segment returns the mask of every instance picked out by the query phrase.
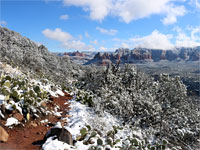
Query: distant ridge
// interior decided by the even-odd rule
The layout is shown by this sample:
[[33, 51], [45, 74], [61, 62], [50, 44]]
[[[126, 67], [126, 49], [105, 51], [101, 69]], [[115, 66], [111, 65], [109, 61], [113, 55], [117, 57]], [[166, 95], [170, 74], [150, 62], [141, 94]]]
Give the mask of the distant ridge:
[[132, 50], [131, 50], [127, 48], [120, 48], [115, 51], [116, 52], [110, 53], [100, 53], [100, 52], [95, 55], [94, 58], [87, 62], [86, 65], [90, 64], [103, 65], [107, 64], [108, 63], [117, 63], [119, 60], [121, 64], [128, 63], [141, 63], [150, 62], [167, 61], [196, 61], [200, 60], [200, 46], [192, 48], [180, 47], [182, 48], [176, 48], [173, 50], [162, 50], [154, 49], [140, 48], [136, 48]]

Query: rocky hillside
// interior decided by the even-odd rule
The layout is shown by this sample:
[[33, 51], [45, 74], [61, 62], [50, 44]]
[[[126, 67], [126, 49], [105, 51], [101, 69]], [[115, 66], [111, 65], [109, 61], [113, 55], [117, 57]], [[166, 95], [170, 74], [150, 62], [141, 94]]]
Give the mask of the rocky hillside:
[[[122, 66], [113, 64], [103, 67], [86, 66], [82, 69], [80, 66], [73, 63], [67, 58], [58, 56], [49, 52], [44, 46], [38, 46], [27, 38], [23, 37], [17, 33], [4, 28], [0, 28], [1, 33], [0, 40], [0, 57], [5, 62], [0, 62], [0, 132], [5, 134], [0, 134], [0, 146], [4, 149], [33, 149], [53, 150], [57, 149], [64, 150], [128, 150], [132, 149], [151, 150], [181, 150], [179, 149], [195, 150], [199, 148], [200, 138], [200, 125], [199, 100], [187, 97], [187, 89], [179, 77], [172, 77], [166, 74], [160, 74], [157, 78], [151, 77], [149, 75], [139, 72], [134, 65], [127, 64]], [[38, 77], [34, 75], [35, 72], [64, 82], [62, 86], [50, 80], [43, 76]], [[117, 60], [122, 60], [123, 56], [130, 54], [128, 50], [118, 50]], [[153, 54], [148, 58], [153, 60], [154, 56]], [[65, 84], [65, 80], [69, 80], [69, 84]], [[107, 53], [106, 58], [110, 55], [115, 55]], [[70, 80], [70, 78], [76, 79], [78, 80]], [[40, 146], [35, 147], [35, 144]], [[191, 60], [189, 58], [184, 60]]]
[[122, 64], [127, 63], [137, 63], [152, 62], [156, 62], [164, 60], [169, 61], [182, 61], [180, 60], [187, 61], [196, 61], [200, 60], [200, 47], [190, 48], [186, 48], [182, 47], [184, 48], [177, 48], [173, 50], [160, 50], [141, 48], [136, 48], [132, 50], [122, 48], [118, 49], [113, 53], [99, 53], [95, 55], [93, 59], [87, 62], [86, 64], [95, 64], [102, 65], [106, 64], [110, 62], [115, 63], [119, 61], [119, 59]]
[[61, 80], [66, 78], [67, 77], [72, 77], [80, 74], [81, 66], [72, 63], [68, 57], [60, 57], [48, 51], [48, 49], [43, 45], [38, 46], [38, 45], [29, 39], [20, 35], [19, 33], [10, 30], [6, 28], [0, 27], [0, 57], [1, 61], [3, 61], [13, 66], [19, 66], [25, 70], [33, 71], [40, 74], [44, 73], [47, 77], [52, 78], [55, 80]]

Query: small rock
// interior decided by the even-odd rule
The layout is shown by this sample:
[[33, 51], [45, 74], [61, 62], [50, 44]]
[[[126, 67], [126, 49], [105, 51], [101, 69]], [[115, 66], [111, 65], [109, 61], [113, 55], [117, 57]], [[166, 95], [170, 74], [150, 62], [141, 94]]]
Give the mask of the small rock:
[[5, 104], [2, 104], [0, 107], [0, 109], [4, 117], [7, 118], [8, 114], [6, 113], [6, 109]]
[[18, 120], [18, 121], [22, 121], [23, 119], [23, 115], [19, 113], [17, 113], [12, 116]]
[[73, 145], [73, 141], [71, 133], [66, 129], [64, 128], [58, 128], [54, 127], [50, 129], [46, 134], [44, 138], [44, 140], [45, 142], [47, 138], [54, 136], [57, 136], [55, 137], [59, 139], [58, 140], [66, 143], [70, 145]]
[[55, 126], [55, 123], [48, 122], [48, 125], [51, 126]]
[[105, 150], [111, 150], [112, 149], [110, 145], [106, 145], [105, 148]]
[[46, 107], [47, 106], [45, 102], [42, 102], [41, 105], [42, 107]]
[[71, 118], [73, 116], [71, 115], [66, 114], [65, 116], [68, 118]]
[[36, 123], [32, 122], [31, 123], [30, 125], [34, 127], [37, 127], [38, 125]]
[[25, 135], [24, 138], [28, 138], [29, 137]]
[[6, 131], [3, 127], [0, 126], [0, 141], [3, 142], [7, 142], [9, 137], [8, 133]]
[[68, 122], [65, 120], [61, 120], [60, 123], [61, 121], [61, 126], [63, 126]]
[[92, 137], [89, 141], [89, 144], [94, 144], [95, 142], [95, 141]]

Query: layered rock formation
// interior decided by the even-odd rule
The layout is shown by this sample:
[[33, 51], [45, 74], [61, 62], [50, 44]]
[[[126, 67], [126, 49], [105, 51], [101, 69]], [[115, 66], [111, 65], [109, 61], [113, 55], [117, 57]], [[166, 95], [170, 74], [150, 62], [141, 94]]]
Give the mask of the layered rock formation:
[[75, 64], [71, 62], [69, 58], [65, 57], [60, 57], [48, 51], [48, 49], [43, 45], [38, 46], [38, 45], [29, 39], [25, 37], [22, 37], [20, 34], [10, 30], [6, 28], [0, 27], [0, 55], [1, 61], [5, 61], [5, 62], [10, 64], [13, 65], [21, 66], [22, 70], [27, 70], [34, 71], [38, 73], [44, 73], [45, 75], [55, 79], [55, 80], [59, 80], [66, 79], [66, 77], [72, 77], [80, 74], [80, 72], [81, 66]]
[[63, 55], [71, 56], [82, 57], [86, 57], [86, 55], [87, 54], [83, 53], [77, 51], [75, 52], [67, 52], [69, 53], [65, 52]]
[[57, 53], [58, 56], [63, 57], [67, 57], [73, 62], [79, 64], [84, 64], [90, 60], [95, 56], [96, 52], [81, 52], [77, 51], [75, 52], [71, 52]]
[[86, 63], [87, 64], [95, 64], [102, 65], [106, 64], [110, 62], [117, 63], [119, 60], [122, 64], [127, 63], [142, 63], [151, 61], [156, 62], [163, 60], [170, 61], [182, 61], [180, 60], [187, 61], [196, 61], [200, 60], [200, 47], [197, 47], [193, 48], [177, 48], [173, 50], [160, 50], [152, 49], [140, 48], [136, 48], [132, 50], [126, 49], [121, 48], [116, 50], [114, 53], [99, 53], [95, 55], [93, 59]]

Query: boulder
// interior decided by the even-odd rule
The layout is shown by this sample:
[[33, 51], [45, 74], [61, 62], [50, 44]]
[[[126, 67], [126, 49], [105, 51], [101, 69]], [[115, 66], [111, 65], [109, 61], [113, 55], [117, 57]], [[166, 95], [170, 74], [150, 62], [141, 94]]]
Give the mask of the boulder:
[[73, 141], [71, 133], [66, 129], [64, 128], [60, 128], [54, 127], [50, 129], [46, 134], [44, 138], [44, 143], [47, 139], [47, 138], [55, 136], [55, 138], [56, 138], [60, 141], [64, 142], [70, 145], [73, 145]]
[[44, 101], [43, 103], [42, 101], [41, 106], [45, 108], [47, 105]]
[[37, 127], [37, 124], [33, 122], [32, 122], [29, 124], [33, 127]]
[[12, 116], [17, 119], [17, 120], [21, 122], [23, 119], [23, 115], [19, 113], [17, 113]]
[[7, 142], [9, 137], [8, 133], [6, 131], [3, 127], [0, 126], [0, 141], [3, 142]]

